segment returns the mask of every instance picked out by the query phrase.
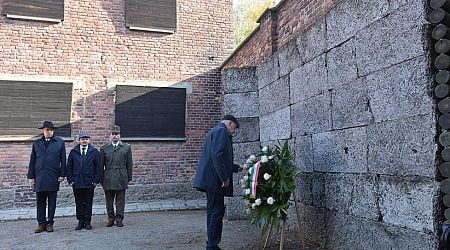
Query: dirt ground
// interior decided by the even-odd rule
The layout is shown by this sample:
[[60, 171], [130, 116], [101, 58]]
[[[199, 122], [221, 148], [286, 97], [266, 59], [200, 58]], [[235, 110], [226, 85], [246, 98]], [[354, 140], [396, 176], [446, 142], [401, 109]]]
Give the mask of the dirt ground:
[[[124, 227], [120, 228], [115, 226], [111, 228], [105, 227], [106, 219], [104, 215], [94, 215], [92, 223], [93, 229], [89, 231], [84, 229], [79, 231], [74, 230], [77, 223], [74, 217], [55, 218], [55, 232], [35, 234], [34, 230], [38, 223], [34, 220], [24, 220], [4, 222], [0, 222], [0, 249], [125, 249], [129, 250], [134, 249], [205, 249], [206, 233], [206, 210], [190, 210], [188, 211], [172, 211], [133, 213], [126, 214], [124, 221]], [[223, 237], [219, 246], [224, 249], [262, 249], [262, 239], [260, 231], [245, 221], [224, 221]], [[287, 234], [286, 241], [284, 249], [300, 249], [298, 242], [294, 234]], [[270, 240], [269, 249], [279, 249], [279, 233], [275, 232]]]

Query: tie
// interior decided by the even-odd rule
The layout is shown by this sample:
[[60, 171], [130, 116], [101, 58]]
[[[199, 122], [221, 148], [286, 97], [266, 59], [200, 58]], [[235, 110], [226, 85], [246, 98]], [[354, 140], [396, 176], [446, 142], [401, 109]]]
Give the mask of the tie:
[[86, 154], [86, 147], [82, 147], [82, 156], [85, 156]]

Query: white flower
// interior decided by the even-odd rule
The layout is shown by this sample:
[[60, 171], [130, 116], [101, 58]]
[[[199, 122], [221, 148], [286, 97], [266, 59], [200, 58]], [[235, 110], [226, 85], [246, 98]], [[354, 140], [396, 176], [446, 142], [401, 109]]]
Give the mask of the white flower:
[[250, 206], [254, 209], [255, 209], [257, 205], [254, 203]]
[[252, 155], [248, 158], [252, 161], [255, 161], [256, 160], [256, 156], [254, 155]]
[[275, 156], [276, 155], [272, 155], [268, 157], [270, 159], [268, 160], [272, 160]]
[[269, 180], [271, 177], [271, 175], [267, 173], [266, 172], [263, 176], [263, 177], [265, 180]]
[[243, 177], [243, 181], [247, 181], [249, 179], [248, 175], [244, 175]]
[[266, 147], [265, 145], [262, 149], [262, 152], [267, 153], [268, 149], [267, 145]]
[[275, 202], [274, 201], [273, 197], [269, 197], [267, 200], [267, 202], [270, 206], [271, 205]]
[[261, 157], [261, 162], [264, 163], [268, 161], [268, 157], [264, 155], [262, 156]]
[[262, 202], [260, 198], [259, 198], [255, 200], [255, 204], [258, 206], [261, 205]]
[[245, 194], [245, 195], [249, 195], [251, 192], [251, 190], [250, 189], [246, 189], [244, 190]]
[[252, 160], [248, 159], [246, 161], [246, 165], [248, 165], [252, 163]]
[[245, 210], [247, 214], [250, 214], [251, 212], [250, 208], [248, 208]]
[[241, 187], [243, 188], [247, 187], [246, 183], [245, 182], [241, 182]]

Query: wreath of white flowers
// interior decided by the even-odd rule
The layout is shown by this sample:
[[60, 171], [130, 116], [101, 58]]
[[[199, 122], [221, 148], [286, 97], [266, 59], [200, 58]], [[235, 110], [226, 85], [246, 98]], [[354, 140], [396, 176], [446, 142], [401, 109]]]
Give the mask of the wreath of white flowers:
[[278, 229], [282, 221], [286, 221], [288, 215], [289, 199], [295, 188], [295, 177], [301, 170], [293, 162], [293, 155], [289, 146], [288, 141], [286, 141], [283, 146], [280, 145], [273, 147], [266, 146], [262, 148], [260, 153], [256, 155], [252, 155], [247, 159], [246, 163], [248, 171], [241, 180], [241, 185], [244, 190], [244, 196], [247, 206], [246, 210], [250, 215], [251, 219], [251, 223], [262, 228], [265, 233], [270, 223]]

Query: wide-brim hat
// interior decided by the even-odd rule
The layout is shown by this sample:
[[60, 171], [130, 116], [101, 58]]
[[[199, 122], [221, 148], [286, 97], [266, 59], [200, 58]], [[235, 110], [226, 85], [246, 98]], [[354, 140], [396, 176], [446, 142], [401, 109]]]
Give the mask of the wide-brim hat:
[[238, 127], [240, 126], [238, 121], [233, 115], [227, 114], [223, 116], [222, 120], [229, 120], [235, 123], [236, 124], [236, 128], [240, 128]]
[[44, 121], [42, 126], [37, 129], [49, 128], [53, 129], [57, 129], [52, 122], [53, 121]]

